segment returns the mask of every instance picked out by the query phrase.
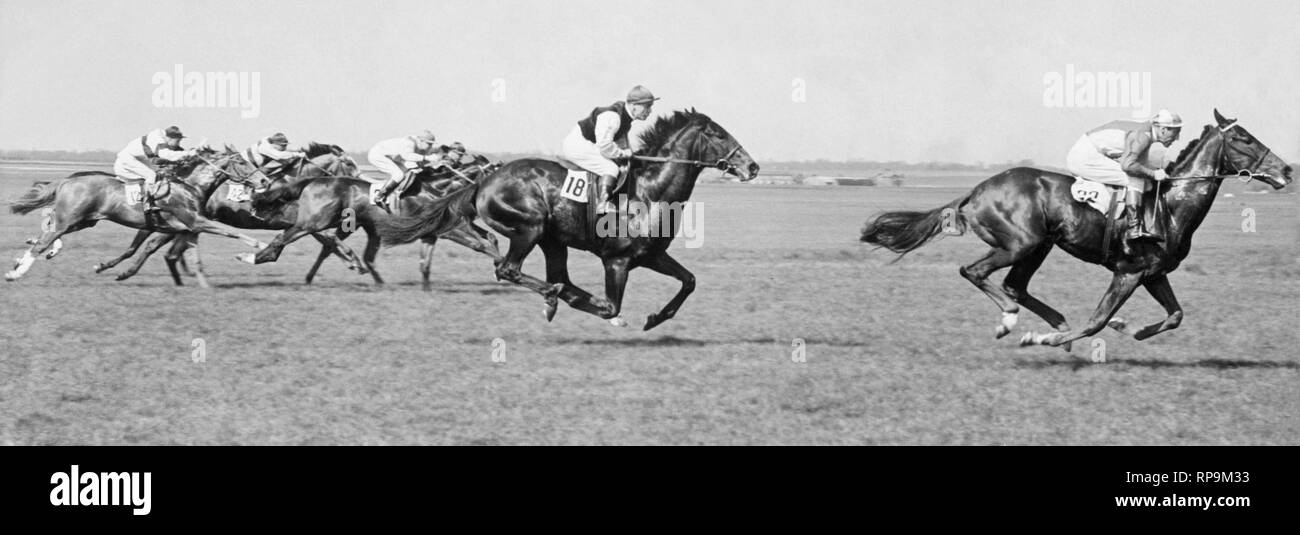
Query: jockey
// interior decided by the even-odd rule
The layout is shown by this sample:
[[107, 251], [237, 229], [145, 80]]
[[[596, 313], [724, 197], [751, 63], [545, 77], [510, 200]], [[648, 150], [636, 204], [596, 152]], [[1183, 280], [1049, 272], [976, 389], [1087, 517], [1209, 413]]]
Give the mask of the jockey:
[[618, 101], [609, 106], [595, 108], [573, 128], [563, 142], [562, 153], [567, 160], [600, 177], [598, 214], [616, 210], [610, 198], [617, 184], [619, 167], [613, 160], [626, 160], [632, 156], [632, 152], [628, 147], [628, 134], [633, 120], [645, 120], [649, 115], [654, 101], [658, 99], [645, 87], [638, 85], [631, 89], [625, 101]]
[[1147, 239], [1158, 241], [1164, 239], [1144, 227], [1142, 212], [1142, 194], [1148, 186], [1147, 179], [1159, 181], [1169, 178], [1163, 168], [1149, 166], [1148, 151], [1154, 142], [1168, 147], [1180, 136], [1182, 121], [1178, 115], [1163, 109], [1147, 121], [1114, 121], [1093, 129], [1080, 138], [1067, 155], [1067, 168], [1080, 178], [1126, 188], [1129, 207], [1125, 247], [1132, 241]]
[[435, 137], [430, 131], [426, 130], [418, 135], [389, 139], [378, 143], [371, 148], [368, 154], [368, 162], [388, 174], [389, 178], [381, 188], [377, 202], [388, 207], [393, 207], [393, 199], [389, 198], [398, 185], [406, 179], [408, 173], [418, 172], [422, 165], [434, 168], [442, 167], [446, 165], [442, 155], [438, 154], [434, 145]]
[[145, 211], [154, 212], [159, 210], [155, 202], [157, 172], [164, 162], [177, 162], [188, 156], [196, 154], [196, 149], [185, 150], [180, 147], [180, 140], [185, 137], [177, 126], [171, 126], [165, 129], [156, 129], [139, 138], [134, 138], [117, 154], [113, 169], [117, 176], [125, 180], [143, 179], [145, 183]]
[[283, 133], [276, 133], [258, 141], [243, 152], [243, 156], [251, 163], [256, 166], [268, 176], [281, 172], [297, 159], [305, 156], [306, 152], [300, 149], [292, 151], [288, 150], [289, 141]]
[[444, 159], [449, 167], [455, 169], [459, 169], [463, 164], [462, 160], [467, 153], [465, 146], [461, 142], [457, 141], [448, 146], [442, 148], [444, 155]]

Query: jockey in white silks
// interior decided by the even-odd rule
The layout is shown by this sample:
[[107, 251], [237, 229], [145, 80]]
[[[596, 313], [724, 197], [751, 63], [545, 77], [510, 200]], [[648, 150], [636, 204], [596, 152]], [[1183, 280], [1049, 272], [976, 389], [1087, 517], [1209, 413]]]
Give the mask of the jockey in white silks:
[[305, 150], [288, 150], [289, 141], [283, 133], [276, 133], [260, 140], [243, 151], [243, 155], [248, 161], [256, 166], [269, 177], [280, 172], [297, 159], [305, 156]]
[[644, 120], [649, 116], [654, 101], [658, 99], [645, 87], [638, 85], [631, 89], [625, 101], [616, 102], [609, 106], [595, 108], [575, 125], [562, 143], [562, 153], [565, 159], [600, 177], [598, 213], [604, 213], [616, 210], [610, 199], [617, 182], [620, 169], [615, 160], [626, 160], [632, 156], [627, 137], [633, 120]]
[[156, 129], [141, 137], [132, 139], [117, 155], [114, 165], [114, 172], [120, 178], [130, 180], [141, 179], [145, 180], [145, 210], [151, 213], [158, 210], [155, 201], [157, 171], [159, 162], [175, 162], [197, 153], [195, 149], [184, 150], [180, 146], [180, 140], [185, 138], [178, 127], [172, 126], [165, 129]]
[[1154, 142], [1169, 147], [1179, 136], [1183, 122], [1179, 116], [1166, 110], [1161, 110], [1148, 121], [1113, 121], [1090, 131], [1080, 138], [1067, 155], [1067, 168], [1078, 177], [1109, 185], [1126, 187], [1129, 208], [1126, 242], [1145, 239], [1160, 241], [1162, 237], [1152, 234], [1150, 229], [1145, 229], [1142, 214], [1142, 194], [1148, 186], [1147, 179], [1159, 181], [1169, 178], [1163, 168], [1148, 166], [1148, 152]]
[[442, 154], [435, 150], [435, 136], [427, 130], [421, 134], [385, 140], [373, 145], [367, 156], [368, 162], [389, 175], [388, 179], [380, 190], [377, 203], [391, 210], [395, 205], [393, 192], [407, 177], [408, 173], [417, 172], [423, 166], [438, 168], [446, 165]]

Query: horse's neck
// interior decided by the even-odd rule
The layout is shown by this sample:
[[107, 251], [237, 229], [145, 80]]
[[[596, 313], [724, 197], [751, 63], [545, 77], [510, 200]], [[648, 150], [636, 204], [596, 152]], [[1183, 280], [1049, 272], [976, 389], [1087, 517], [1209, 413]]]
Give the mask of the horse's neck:
[[[1169, 250], [1187, 251], [1185, 246], [1190, 240], [1192, 235], [1203, 221], [1213, 204], [1221, 183], [1216, 179], [1189, 179], [1172, 182], [1168, 189], [1162, 191], [1162, 195], [1170, 211]], [[1194, 160], [1186, 169], [1177, 171], [1174, 177], [1194, 177], [1219, 175], [1221, 171], [1218, 167], [1219, 158], [1222, 145], [1212, 140], [1201, 140], [1196, 153], [1188, 156]]]
[[[637, 196], [645, 201], [656, 202], [682, 202], [688, 200], [692, 193], [697, 179], [702, 170], [700, 166], [682, 163], [656, 162], [647, 165], [641, 173], [637, 173]], [[674, 135], [671, 142], [650, 153], [656, 156], [685, 160], [701, 160], [701, 155], [691, 148], [695, 145]], [[673, 150], [678, 145], [684, 148], [681, 150]]]

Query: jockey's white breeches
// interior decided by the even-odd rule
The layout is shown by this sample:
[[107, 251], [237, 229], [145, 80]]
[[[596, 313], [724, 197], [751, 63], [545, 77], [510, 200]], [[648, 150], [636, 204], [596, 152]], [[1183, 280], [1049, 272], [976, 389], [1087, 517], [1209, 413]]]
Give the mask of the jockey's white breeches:
[[564, 158], [593, 173], [603, 176], [618, 176], [619, 168], [616, 163], [602, 155], [596, 145], [583, 137], [580, 127], [576, 124], [562, 143], [562, 153]]
[[1119, 162], [1103, 155], [1085, 134], [1076, 142], [1067, 155], [1066, 162], [1067, 169], [1072, 173], [1081, 178], [1109, 185], [1124, 187], [1141, 191], [1147, 187], [1147, 179], [1131, 177], [1124, 171]]
[[369, 163], [388, 175], [390, 182], [395, 182], [403, 179], [406, 171], [403, 167], [383, 153], [383, 151], [377, 151], [373, 150], [366, 155]]
[[156, 172], [146, 164], [131, 156], [118, 155], [114, 164], [114, 171], [117, 176], [124, 179], [143, 179], [147, 185], [152, 185], [156, 179]]

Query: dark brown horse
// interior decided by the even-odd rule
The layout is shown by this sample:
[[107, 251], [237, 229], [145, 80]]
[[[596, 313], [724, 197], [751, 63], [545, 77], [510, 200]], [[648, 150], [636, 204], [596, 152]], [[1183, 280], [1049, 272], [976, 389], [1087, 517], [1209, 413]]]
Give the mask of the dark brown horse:
[[[1072, 341], [1095, 334], [1108, 325], [1139, 340], [1178, 327], [1184, 314], [1166, 278], [1189, 253], [1192, 236], [1211, 208], [1223, 179], [1234, 176], [1250, 177], [1280, 189], [1290, 183], [1292, 168], [1233, 120], [1226, 119], [1215, 110], [1216, 125], [1210, 125], [1168, 167], [1170, 179], [1157, 185], [1160, 200], [1167, 206], [1168, 230], [1163, 246], [1145, 243], [1128, 256], [1120, 245], [1124, 224], [1118, 224], [1113, 240], [1104, 240], [1105, 219], [1101, 213], [1072, 199], [1070, 189], [1075, 177], [1031, 168], [1011, 168], [984, 181], [965, 196], [930, 212], [901, 211], [880, 213], [866, 223], [860, 239], [902, 254], [919, 248], [941, 232], [962, 232], [967, 228], [993, 248], [984, 257], [960, 269], [960, 273], [994, 301], [1004, 314], [994, 334], [1001, 339], [1016, 325], [1020, 304], [1041, 317], [1059, 332], [1040, 334], [1029, 332], [1021, 339], [1021, 345], [1041, 344], [1069, 348]], [[1027, 292], [1028, 282], [1055, 244], [1085, 262], [1104, 266], [1114, 273], [1110, 286], [1084, 328], [1072, 330], [1062, 315]], [[1165, 308], [1168, 318], [1135, 331], [1122, 320], [1111, 318], [1138, 287], [1142, 286]], [[1012, 267], [1000, 288], [988, 281], [989, 274], [1008, 266]], [[1110, 243], [1110, 251], [1103, 250], [1103, 243]]]
[[[383, 280], [375, 269], [374, 262], [382, 241], [377, 232], [377, 224], [391, 217], [386, 211], [371, 202], [371, 182], [360, 178], [338, 177], [322, 177], [300, 182], [270, 201], [254, 199], [254, 206], [263, 205], [259, 213], [282, 214], [293, 222], [265, 248], [254, 254], [239, 254], [236, 258], [245, 263], [256, 264], [276, 261], [285, 246], [306, 235], [333, 229], [340, 241], [359, 228], [367, 233], [367, 243], [363, 256], [363, 261], [377, 284], [382, 284]], [[437, 234], [496, 259], [495, 239], [481, 229], [475, 229], [471, 222], [464, 221]], [[313, 275], [321, 260], [330, 253], [323, 251], [308, 276]], [[411, 202], [422, 204], [430, 203], [432, 199], [413, 198]]]
[[[293, 224], [280, 214], [273, 214], [268, 218], [259, 217], [253, 213], [250, 197], [257, 194], [241, 184], [229, 181], [225, 173], [195, 172], [184, 177], [185, 181], [203, 193], [205, 214], [212, 219], [243, 229], [266, 229], [281, 230]], [[312, 142], [306, 149], [305, 157], [294, 162], [273, 180], [269, 190], [277, 185], [287, 187], [299, 181], [322, 176], [351, 176], [357, 173], [357, 165], [339, 146]], [[140, 230], [130, 246], [117, 258], [94, 265], [97, 273], [114, 267], [124, 260], [134, 255], [143, 243], [145, 250], [129, 268], [115, 278], [120, 281], [134, 276], [152, 254], [167, 243], [174, 243], [166, 258], [183, 258], [182, 254], [197, 240], [197, 236], [170, 234], [158, 234], [145, 241], [153, 233], [149, 230]], [[365, 274], [366, 268], [355, 254], [336, 237], [324, 232], [312, 235], [322, 244], [323, 254], [336, 253], [352, 268]], [[227, 145], [227, 154], [238, 152]], [[176, 285], [182, 285], [181, 279], [175, 278]]]
[[[505, 258], [496, 265], [496, 278], [519, 284], [544, 296], [547, 321], [554, 317], [559, 299], [580, 310], [625, 326], [619, 315], [629, 269], [645, 267], [681, 280], [681, 289], [659, 313], [647, 316], [646, 331], [673, 317], [695, 286], [694, 276], [666, 252], [681, 221], [671, 221], [671, 232], [645, 233], [604, 232], [589, 216], [588, 205], [566, 198], [562, 192], [568, 170], [558, 162], [539, 159], [514, 160], [470, 188], [462, 189], [405, 217], [394, 218], [379, 227], [384, 239], [393, 244], [409, 242], [440, 233], [478, 217], [511, 242]], [[745, 180], [754, 179], [760, 168], [729, 133], [704, 115], [690, 109], [664, 117], [641, 135], [643, 148], [638, 158], [649, 163], [632, 171], [633, 199], [653, 211], [685, 204], [691, 196], [697, 178], [704, 167], [716, 166]], [[598, 298], [573, 284], [567, 273], [568, 248], [584, 249], [600, 257], [604, 263], [606, 299]], [[546, 257], [546, 282], [520, 272], [521, 264], [536, 245], [541, 247]], [[623, 223], [630, 221], [627, 213], [613, 215]]]
[[[162, 195], [157, 204], [161, 211], [146, 215], [142, 204], [126, 197], [124, 183], [111, 173], [90, 171], [75, 173], [54, 183], [38, 182], [19, 199], [11, 203], [11, 210], [18, 214], [25, 214], [38, 208], [52, 206], [46, 227], [41, 235], [5, 276], [8, 281], [17, 280], [29, 270], [36, 256], [48, 251], [47, 258], [58, 251], [51, 249], [62, 235], [91, 227], [105, 219], [133, 228], [171, 234], [211, 233], [237, 239], [252, 247], [265, 247], [262, 242], [240, 233], [233, 227], [208, 218], [204, 209], [205, 193], [181, 180], [160, 176]], [[253, 189], [264, 189], [270, 181], [256, 167], [236, 154], [220, 155], [215, 161], [207, 160], [214, 155], [209, 152], [188, 158], [175, 167], [180, 175], [199, 173], [220, 173]], [[168, 267], [178, 279], [174, 258], [168, 258]]]

